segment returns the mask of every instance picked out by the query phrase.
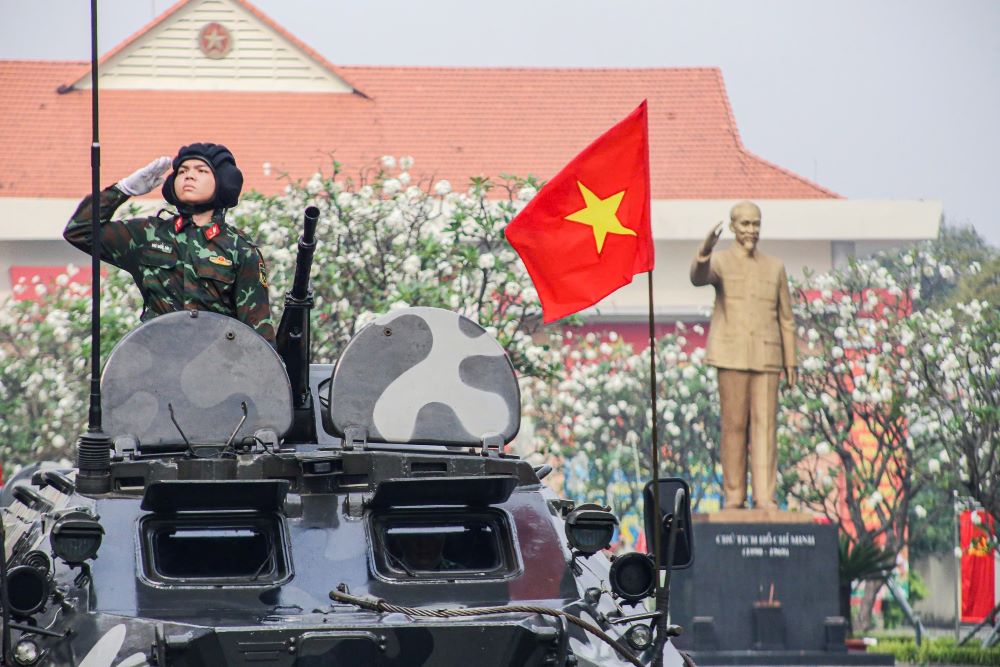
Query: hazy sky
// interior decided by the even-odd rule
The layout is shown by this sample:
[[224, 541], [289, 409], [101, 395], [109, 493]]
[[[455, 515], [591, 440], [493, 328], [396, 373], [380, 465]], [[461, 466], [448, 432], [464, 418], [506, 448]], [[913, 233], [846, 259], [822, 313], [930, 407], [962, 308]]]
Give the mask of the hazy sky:
[[[853, 199], [942, 199], [948, 221], [973, 223], [993, 244], [1000, 244], [1000, 216], [993, 212], [1000, 173], [995, 164], [1000, 151], [1000, 6], [999, 0], [520, 0], [489, 2], [468, 0], [251, 0], [257, 7], [336, 64], [488, 66], [637, 67], [718, 66], [722, 71], [742, 137], [749, 150]], [[89, 57], [89, 3], [84, 0], [0, 0], [0, 58], [85, 59]], [[163, 0], [99, 0], [100, 50], [104, 53], [174, 3]]]

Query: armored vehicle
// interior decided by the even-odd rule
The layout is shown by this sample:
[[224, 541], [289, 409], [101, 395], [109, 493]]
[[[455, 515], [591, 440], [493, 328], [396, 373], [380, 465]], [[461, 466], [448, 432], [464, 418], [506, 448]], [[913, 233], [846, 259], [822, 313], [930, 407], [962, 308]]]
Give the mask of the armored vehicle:
[[[562, 500], [543, 484], [550, 467], [534, 467], [505, 451], [520, 425], [520, 394], [513, 368], [500, 345], [476, 323], [444, 309], [408, 308], [383, 315], [357, 333], [334, 365], [309, 363], [309, 269], [316, 213], [310, 210], [275, 349], [238, 320], [207, 312], [178, 312], [154, 318], [125, 336], [107, 359], [100, 382], [105, 429], [112, 441], [110, 452], [82, 448], [77, 468], [34, 466], [10, 480], [2, 495], [3, 664], [96, 667], [259, 665], [306, 666], [530, 666], [690, 664], [670, 645], [665, 613], [667, 585], [657, 589], [651, 557], [633, 553], [611, 561], [604, 554], [617, 522], [609, 509]], [[670, 563], [690, 560], [683, 481], [665, 480], [647, 490], [647, 525], [662, 530]], [[656, 610], [640, 604], [655, 596]]]

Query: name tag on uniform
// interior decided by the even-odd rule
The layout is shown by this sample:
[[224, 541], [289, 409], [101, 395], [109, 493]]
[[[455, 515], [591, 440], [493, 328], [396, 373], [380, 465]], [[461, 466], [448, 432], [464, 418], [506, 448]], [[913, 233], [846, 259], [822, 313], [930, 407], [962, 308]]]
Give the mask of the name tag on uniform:
[[223, 266], [232, 266], [233, 262], [230, 260], [222, 256], [213, 256], [209, 258], [209, 261], [215, 264]]
[[163, 242], [153, 242], [149, 245], [153, 248], [159, 251], [166, 253], [173, 253], [171, 246]]

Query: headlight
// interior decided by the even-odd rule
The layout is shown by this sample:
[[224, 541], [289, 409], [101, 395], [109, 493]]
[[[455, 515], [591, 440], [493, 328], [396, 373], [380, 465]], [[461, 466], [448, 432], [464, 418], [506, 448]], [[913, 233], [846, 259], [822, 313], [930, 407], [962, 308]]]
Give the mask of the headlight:
[[41, 610], [49, 596], [49, 583], [46, 572], [28, 565], [20, 565], [11, 569], [7, 576], [7, 595], [11, 614], [18, 618], [26, 618]]
[[610, 546], [618, 520], [609, 510], [594, 504], [584, 504], [570, 512], [566, 518], [565, 533], [570, 546], [575, 550], [587, 555], [591, 555]]
[[652, 559], [644, 554], [633, 552], [616, 557], [611, 566], [609, 573], [609, 584], [613, 593], [629, 603], [635, 603], [651, 595], [654, 589], [656, 573]]
[[75, 511], [66, 514], [57, 519], [51, 531], [50, 540], [51, 547], [54, 554], [69, 564], [79, 564], [95, 557], [102, 541], [104, 530], [97, 518], [85, 511]]
[[14, 660], [21, 665], [33, 665], [40, 658], [40, 651], [37, 645], [31, 639], [22, 639], [17, 644], [14, 651]]
[[630, 647], [638, 651], [642, 651], [651, 645], [653, 638], [653, 631], [648, 625], [638, 624], [633, 626], [626, 631], [625, 636], [626, 641]]

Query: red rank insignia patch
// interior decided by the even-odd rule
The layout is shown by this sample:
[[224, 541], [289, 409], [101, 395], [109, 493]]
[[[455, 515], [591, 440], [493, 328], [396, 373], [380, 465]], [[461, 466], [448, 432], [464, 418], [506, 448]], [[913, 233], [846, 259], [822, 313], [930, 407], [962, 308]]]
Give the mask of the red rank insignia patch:
[[217, 236], [220, 232], [220, 228], [217, 223], [213, 223], [210, 227], [205, 230], [205, 236], [207, 240], [211, 240]]
[[183, 226], [184, 222], [182, 216], [177, 216], [174, 221], [175, 233], [179, 233]]

